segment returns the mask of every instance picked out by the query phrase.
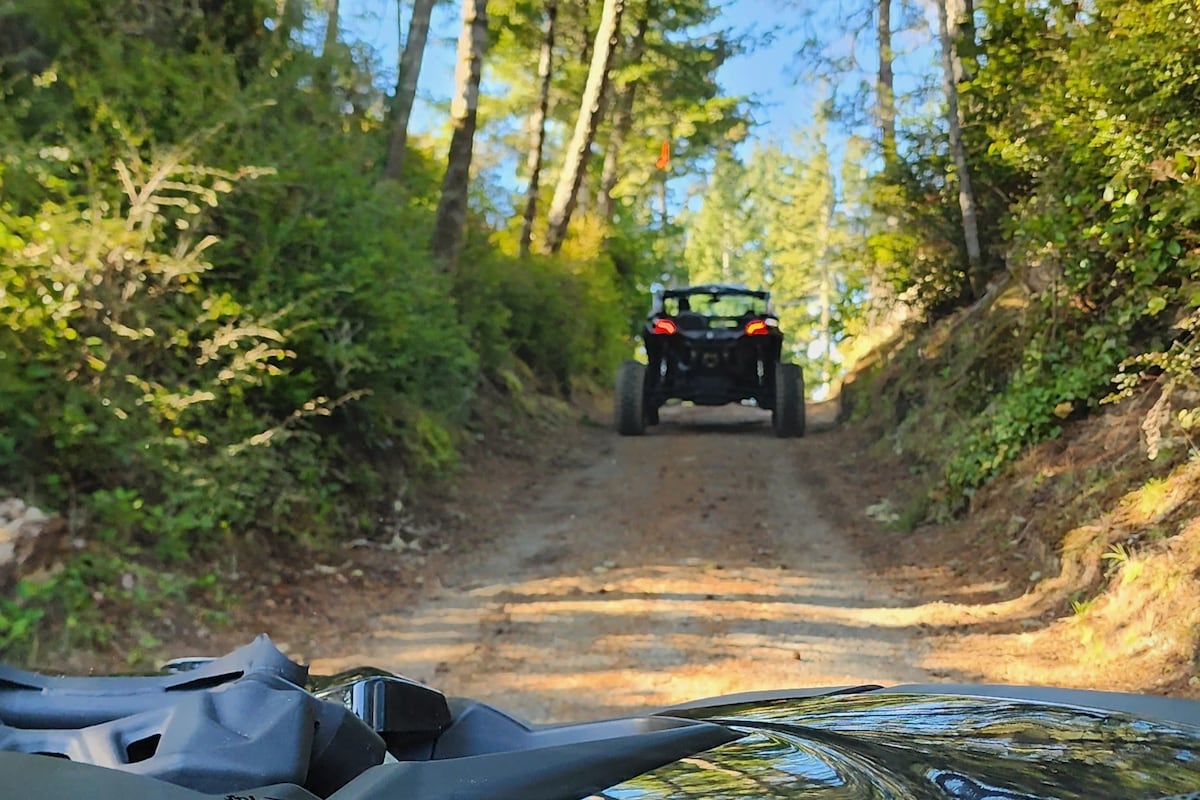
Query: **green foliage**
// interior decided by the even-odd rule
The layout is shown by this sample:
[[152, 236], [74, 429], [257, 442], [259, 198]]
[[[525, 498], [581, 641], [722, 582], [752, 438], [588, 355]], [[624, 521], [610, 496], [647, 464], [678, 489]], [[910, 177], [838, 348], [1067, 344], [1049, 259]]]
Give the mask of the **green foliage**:
[[[1160, 386], [1159, 397], [1143, 419], [1143, 428], [1148, 459], [1155, 460], [1166, 445], [1164, 434], [1173, 429], [1179, 431], [1185, 438], [1192, 453], [1199, 452], [1194, 433], [1200, 428], [1200, 407], [1195, 399], [1200, 395], [1200, 344], [1195, 335], [1200, 326], [1200, 293], [1193, 291], [1188, 301], [1191, 311], [1173, 328], [1179, 335], [1167, 349], [1139, 354], [1122, 362], [1120, 371], [1114, 380], [1115, 390], [1105, 398], [1105, 402], [1115, 402], [1130, 396], [1146, 378], [1153, 377]], [[1173, 400], [1177, 395], [1185, 400], [1173, 414]]]
[[[1018, 350], [1019, 357], [998, 359], [1006, 367], [987, 382], [990, 393], [977, 402], [955, 391], [942, 407], [959, 420], [946, 429], [943, 500], [953, 507], [1033, 443], [1059, 434], [1065, 421], [1088, 413], [1103, 400], [1128, 396], [1143, 379], [1158, 377], [1164, 388], [1145, 425], [1151, 456], [1170, 425], [1187, 434], [1193, 400], [1172, 414], [1171, 399], [1178, 386], [1194, 388], [1195, 354], [1191, 342], [1200, 264], [1195, 221], [1200, 218], [1197, 83], [1200, 57], [1189, 44], [1200, 30], [1200, 9], [1195, 2], [1099, 0], [1084, 11], [1074, 2], [1027, 4], [991, 0], [977, 4], [981, 20], [978, 70], [961, 87], [970, 155], [993, 286], [987, 297], [975, 298], [967, 284], [955, 196], [947, 192], [946, 142], [935, 124], [908, 129], [899, 162], [878, 178], [871, 248], [882, 277], [934, 319], [957, 313], [977, 318], [992, 314], [996, 296], [1018, 294], [1022, 311], [1005, 338], [977, 336], [974, 344], [987, 352]], [[955, 336], [975, 336], [954, 323]]]
[[408, 413], [407, 422], [401, 434], [406, 451], [411, 454], [415, 476], [421, 479], [438, 478], [444, 477], [458, 464], [458, 453], [456, 440], [451, 428], [434, 412], [419, 408]]
[[[903, 297], [936, 319], [964, 305], [968, 297], [968, 283], [956, 195], [943, 179], [949, 163], [948, 156], [937, 154], [894, 165], [889, 172], [874, 176], [869, 183], [872, 217], [865, 239], [866, 254], [892, 295]], [[927, 136], [913, 136], [913, 145], [921, 153], [927, 148], [939, 153], [945, 146], [939, 133]]]
[[801, 362], [806, 371], [806, 387], [813, 388], [829, 383], [838, 367], [836, 347], [860, 313], [852, 296], [861, 280], [853, 229], [857, 186], [843, 180], [840, 197], [826, 145], [826, 132], [823, 123], [796, 136], [795, 146], [786, 149], [776, 144], [757, 147], [742, 161], [725, 152], [718, 156], [699, 209], [687, 215], [687, 243], [683, 254], [689, 282], [729, 282], [769, 288], [783, 329], [789, 336], [790, 357]]
[[[466, 419], [478, 362], [458, 317], [451, 276], [444, 274], [425, 249], [433, 217], [430, 193], [436, 185], [424, 164], [410, 162], [413, 185], [377, 185], [374, 173], [382, 128], [364, 116], [360, 121], [362, 136], [347, 136], [343, 114], [331, 105], [326, 111], [314, 110], [309, 96], [290, 94], [260, 105], [226, 147], [273, 165], [280, 179], [255, 183], [223, 206], [222, 225], [227, 229], [217, 253], [220, 286], [300, 321], [289, 330], [289, 342], [297, 356], [289, 393], [275, 395], [278, 410], [284, 413], [313, 394], [337, 399], [360, 392], [360, 400], [339, 410], [334, 421], [352, 423], [364, 439], [357, 443], [377, 452], [396, 439], [411, 408], [437, 408], [452, 425]], [[292, 68], [302, 74], [312, 67], [299, 57]], [[265, 94], [283, 88], [273, 82], [260, 90]], [[297, 76], [280, 74], [284, 86]]]
[[20, 646], [30, 641], [36, 632], [37, 628], [45, 613], [44, 609], [36, 607], [28, 607], [7, 598], [0, 598], [0, 650], [10, 653], [15, 646]]
[[[975, 435], [948, 473], [951, 486], [973, 487], [1013, 457], [1024, 444], [1058, 433], [1060, 417], [1095, 405], [1119, 363], [1149, 365], [1155, 358], [1135, 355], [1148, 345], [1158, 353], [1172, 318], [1191, 301], [1185, 287], [1195, 278], [1197, 262], [1188, 253], [1196, 239], [1192, 222], [1200, 211], [1190, 178], [1200, 166], [1192, 153], [1196, 144], [1195, 53], [1183, 44], [1200, 26], [1195, 4], [1145, 0], [1135, 3], [1098, 2], [1094, 14], [1083, 16], [1055, 5], [1020, 12], [1008, 3], [986, 4], [994, 23], [986, 40], [992, 58], [976, 83], [979, 107], [989, 109], [992, 146], [1008, 176], [1020, 175], [1027, 192], [1013, 204], [1009, 219], [1009, 262], [1035, 293], [1023, 364], [998, 402], [995, 415]], [[1050, 27], [1064, 34], [1050, 39], [1035, 38]], [[1164, 41], [1179, 41], [1179, 47], [1163, 46]]]
[[[705, 172], [714, 153], [745, 140], [751, 123], [746, 98], [723, 96], [717, 78], [718, 70], [733, 56], [746, 50], [750, 43], [732, 31], [718, 28], [720, 5], [710, 0], [626, 0], [621, 35], [610, 77], [610, 97], [605, 106], [610, 124], [619, 87], [633, 88], [632, 126], [620, 138], [611, 124], [601, 126], [585, 192], [597, 192], [602, 162], [615, 157], [617, 182], [611, 194], [617, 202], [609, 243], [620, 260], [630, 246], [640, 246], [658, 269], [648, 274], [619, 269], [626, 288], [645, 278], [639, 288], [643, 307], [647, 285], [678, 265], [683, 230], [663, 220], [659, 206], [663, 182]], [[506, 0], [488, 5], [495, 31], [488, 58], [489, 74], [499, 88], [481, 98], [481, 117], [499, 131], [487, 143], [524, 166], [529, 145], [528, 115], [537, 102], [536, 55], [541, 42], [544, 4], [526, 0]], [[586, 58], [590, 51], [602, 3], [558, 3], [545, 162], [556, 165], [577, 113], [587, 73]], [[647, 19], [642, 57], [633, 62], [629, 55], [641, 19]], [[655, 164], [663, 140], [671, 144], [671, 164], [665, 173]], [[544, 167], [540, 182], [544, 194], [553, 189], [552, 168]], [[519, 230], [519, 216], [510, 224]], [[512, 208], [523, 205], [514, 198]], [[657, 236], [644, 236], [657, 228]]]
[[55, 652], [110, 646], [123, 632], [136, 631], [144, 641], [152, 636], [130, 618], [159, 618], [167, 603], [207, 609], [198, 615], [202, 621], [215, 621], [229, 602], [214, 574], [193, 575], [137, 563], [127, 548], [117, 553], [107, 548], [91, 548], [76, 552], [51, 572], [32, 575], [20, 581], [11, 597], [0, 598], [0, 649], [9, 657], [32, 659], [42, 647]]
[[[767, 250], [766, 216], [763, 206], [771, 202], [771, 194], [754, 192], [749, 168], [729, 152], [720, 152], [716, 159], [698, 209], [688, 214], [687, 225], [688, 232], [684, 255], [689, 283], [731, 282], [757, 286], [764, 285], [771, 273], [770, 262], [775, 253]], [[756, 152], [750, 162], [755, 163], [763, 153]], [[769, 169], [760, 171], [769, 175]]]
[[310, 5], [265, 0], [225, 4], [217, 14], [170, 2], [67, 3], [62, 8], [21, 0], [0, 10], [0, 102], [0, 181], [0, 487], [11, 487], [73, 516], [83, 544], [57, 571], [22, 585], [16, 597], [0, 601], [0, 650], [27, 653], [48, 625], [63, 632], [58, 645], [103, 645], [116, 634], [103, 616], [116, 608], [153, 609], [155, 599], [216, 591], [184, 579], [159, 580], [250, 536], [327, 547], [338, 537], [365, 534], [363, 508], [387, 507], [416, 481], [442, 479], [454, 469], [479, 381], [513, 367], [514, 354], [546, 382], [567, 391], [574, 378], [606, 375], [622, 352], [621, 283], [592, 230], [569, 258], [519, 260], [498, 253], [483, 219], [472, 220], [473, 250], [461, 272], [448, 275], [427, 253], [441, 172], [423, 152], [410, 153], [404, 183], [379, 183], [386, 142], [385, 99], [360, 47], [339, 47], [318, 58], [300, 36]]
[[515, 261], [476, 244], [460, 269], [458, 295], [461, 299], [463, 322], [471, 332], [473, 344], [481, 356], [484, 369], [491, 373], [510, 368], [513, 356], [554, 383], [555, 390], [569, 392], [572, 376], [607, 379], [622, 355], [625, 329], [615, 268], [594, 243], [589, 246], [578, 236], [561, 258], [534, 256]]
[[[209, 209], [241, 179], [260, 173], [248, 169], [232, 173], [189, 164], [180, 154], [170, 152], [153, 162], [116, 160], [113, 181], [125, 195], [119, 203], [76, 194], [39, 162], [9, 157], [12, 170], [26, 169], [43, 189], [43, 200], [32, 214], [20, 214], [10, 203], [0, 208], [0, 235], [9, 241], [8, 256], [0, 265], [0, 320], [6, 367], [15, 378], [0, 389], [7, 431], [16, 443], [5, 471], [45, 474], [67, 481], [54, 498], [60, 502], [74, 494], [99, 492], [100, 506], [113, 514], [110, 523], [129, 533], [146, 525], [131, 523], [127, 508], [108, 501], [121, 498], [122, 484], [148, 474], [163, 474], [174, 460], [187, 463], [258, 432], [264, 418], [243, 412], [245, 398], [282, 371], [280, 364], [289, 358], [282, 333], [223, 294], [207, 295], [201, 283], [213, 237], [194, 232]], [[151, 503], [168, 495], [157, 488]]]
[[1095, 360], [1076, 359], [1077, 353], [1067, 348], [1042, 354], [1031, 347], [1027, 350], [1025, 362], [1000, 393], [981, 413], [980, 422], [971, 426], [961, 446], [949, 461], [946, 472], [948, 487], [955, 492], [966, 492], [984, 482], [1017, 456], [1027, 444], [1060, 435], [1064, 419], [1095, 404], [1094, 398], [1098, 388], [1104, 385], [1116, 362], [1114, 341], [1111, 347], [1106, 342], [1091, 354]]

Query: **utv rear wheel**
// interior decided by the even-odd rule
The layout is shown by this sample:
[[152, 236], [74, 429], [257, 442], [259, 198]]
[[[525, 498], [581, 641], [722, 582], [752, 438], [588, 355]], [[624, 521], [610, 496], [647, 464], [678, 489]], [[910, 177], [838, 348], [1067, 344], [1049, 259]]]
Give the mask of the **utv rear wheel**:
[[622, 435], [640, 435], [644, 433], [646, 420], [644, 400], [645, 365], [633, 360], [624, 360], [618, 368], [615, 389], [615, 419], [617, 432]]
[[664, 363], [660, 360], [651, 360], [645, 371], [643, 390], [643, 413], [646, 426], [657, 426], [660, 422], [660, 407], [658, 403], [652, 402], [649, 398], [656, 394], [655, 390], [662, 382], [666, 372]]
[[803, 436], [805, 431], [805, 414], [803, 376], [798, 365], [778, 362], [775, 366], [775, 404], [772, 413], [773, 428], [776, 436], [782, 438]]

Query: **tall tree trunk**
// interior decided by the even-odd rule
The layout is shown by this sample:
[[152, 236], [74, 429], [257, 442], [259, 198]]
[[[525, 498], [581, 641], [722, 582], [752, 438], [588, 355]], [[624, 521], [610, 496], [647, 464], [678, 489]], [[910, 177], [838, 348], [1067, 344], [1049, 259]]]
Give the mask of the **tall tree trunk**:
[[[954, 47], [955, 80], [960, 83], [973, 78], [979, 67], [976, 43], [976, 30], [974, 20], [974, 0], [947, 0], [947, 25], [949, 34]], [[964, 47], [968, 49], [967, 57], [963, 58]]]
[[891, 0], [878, 0], [877, 28], [878, 38], [878, 56], [879, 64], [877, 86], [877, 110], [881, 131], [884, 167], [889, 170], [896, 162], [896, 119], [893, 65], [894, 53], [892, 47], [891, 14]]
[[[392, 108], [391, 132], [383, 178], [396, 181], [400, 176], [406, 152], [407, 133], [428, 34], [434, 0], [415, 0], [411, 14], [408, 37], [399, 59], [397, 80]], [[402, 1], [397, 0], [397, 12], [399, 16]]]
[[624, 0], [605, 0], [600, 25], [596, 33], [591, 63], [572, 139], [566, 151], [564, 165], [557, 184], [549, 212], [548, 252], [557, 252], [561, 249], [575, 205], [594, 139], [601, 108], [601, 102], [611, 66], [612, 56], [624, 7]]
[[339, 0], [326, 0], [327, 22], [324, 37], [322, 55], [328, 57], [331, 53], [338, 40], [339, 30]]
[[[615, 211], [615, 202], [611, 195], [618, 179], [619, 158], [632, 124], [633, 112], [637, 83], [630, 80], [618, 89], [612, 132], [605, 155], [598, 201], [598, 212], [606, 222], [611, 222]], [[651, 5], [649, 2], [638, 22], [627, 60], [631, 64], [640, 64], [644, 55], [648, 20], [652, 13]]]
[[448, 270], [454, 269], [461, 251], [465, 229], [474, 133], [476, 128], [479, 93], [483, 57], [487, 42], [486, 0], [462, 0], [462, 29], [459, 37], [455, 77], [456, 89], [451, 105], [452, 134], [445, 174], [436, 216], [432, 242], [432, 252]]
[[548, 0], [542, 27], [542, 42], [538, 67], [539, 97], [538, 104], [530, 118], [531, 141], [527, 162], [529, 178], [526, 194], [520, 245], [520, 255], [528, 255], [531, 247], [534, 222], [536, 218], [537, 205], [544, 151], [545, 125], [549, 107], [552, 73], [552, 63], [558, 7], [557, 0]]
[[964, 239], [968, 258], [968, 278], [972, 294], [977, 299], [984, 291], [976, 205], [970, 178], [969, 166], [962, 134], [963, 118], [955, 75], [961, 73], [961, 63], [956, 70], [957, 53], [949, 27], [947, 6], [955, 0], [938, 0], [937, 7], [944, 77], [944, 86], [947, 98], [950, 145], [957, 172], [959, 191], [959, 202], [962, 215]]

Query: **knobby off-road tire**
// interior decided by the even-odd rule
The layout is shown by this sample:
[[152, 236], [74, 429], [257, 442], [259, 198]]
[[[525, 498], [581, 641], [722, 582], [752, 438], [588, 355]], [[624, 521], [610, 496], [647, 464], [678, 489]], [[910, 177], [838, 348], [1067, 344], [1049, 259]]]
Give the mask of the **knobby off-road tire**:
[[660, 381], [663, 371], [661, 362], [652, 362], [646, 368], [643, 390], [643, 415], [646, 426], [656, 426], [660, 424], [660, 410], [658, 406], [646, 402], [646, 396], [654, 385]]
[[644, 387], [646, 367], [638, 361], [624, 360], [617, 370], [615, 390], [615, 417], [616, 429], [619, 434], [627, 436], [644, 434], [646, 419], [644, 403]]
[[772, 422], [774, 431], [777, 437], [783, 438], [804, 436], [805, 430], [805, 412], [803, 378], [799, 365], [778, 362], [775, 366], [775, 406], [772, 412]]

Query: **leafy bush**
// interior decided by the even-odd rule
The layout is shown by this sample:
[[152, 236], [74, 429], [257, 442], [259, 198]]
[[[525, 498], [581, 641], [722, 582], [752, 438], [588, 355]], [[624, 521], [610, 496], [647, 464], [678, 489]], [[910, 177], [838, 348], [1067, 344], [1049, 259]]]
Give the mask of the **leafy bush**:
[[530, 256], [522, 260], [499, 254], [480, 243], [469, 249], [457, 278], [462, 314], [485, 369], [492, 371], [510, 367], [510, 358], [518, 358], [539, 375], [552, 381], [558, 391], [569, 393], [572, 376], [601, 377], [606, 381], [626, 347], [625, 321], [620, 302], [613, 263], [600, 253], [599, 242], [588, 243], [577, 238], [568, 243], [574, 248], [560, 257]]
[[577, 238], [573, 256], [522, 260], [496, 252], [490, 229], [474, 220], [472, 251], [460, 273], [447, 274], [428, 254], [441, 169], [419, 152], [409, 153], [404, 182], [380, 182], [380, 160], [386, 149], [383, 102], [367, 59], [348, 47], [317, 57], [303, 41], [305, 4], [250, 0], [207, 14], [186, 3], [70, 0], [56, 6], [20, 0], [0, 9], [0, 96], [7, 112], [0, 119], [0, 488], [11, 488], [69, 515], [83, 540], [59, 572], [23, 586], [19, 596], [0, 604], [0, 649], [26, 647], [39, 623], [66, 626], [74, 640], [102, 644], [111, 634], [94, 608], [96, 591], [112, 602], [152, 602], [168, 588], [138, 576], [208, 558], [247, 536], [321, 546], [360, 531], [416, 479], [441, 479], [454, 468], [481, 376], [501, 374], [521, 358], [547, 383], [566, 390], [574, 377], [606, 374], [621, 352], [623, 325], [613, 271], [596, 232]]
[[0, 264], [0, 315], [5, 363], [16, 379], [0, 388], [5, 426], [20, 443], [4, 472], [56, 475], [70, 482], [55, 500], [119, 487], [123, 482], [160, 471], [164, 442], [177, 449], [204, 451], [257, 433], [264, 421], [252, 414], [233, 415], [242, 398], [282, 372], [280, 364], [290, 358], [282, 333], [226, 296], [206, 293], [201, 284], [213, 238], [195, 232], [205, 208], [211, 207], [240, 180], [258, 174], [253, 169], [230, 173], [189, 164], [178, 153], [155, 162], [117, 161], [113, 170], [125, 196], [119, 204], [77, 194], [52, 175], [36, 175], [46, 195], [33, 214], [19, 214], [9, 204], [0, 208], [0, 236], [6, 240], [8, 256]]
[[[1100, 0], [1083, 13], [1074, 3], [1020, 4], [990, 0], [979, 4], [984, 59], [963, 90], [968, 140], [985, 236], [985, 256], [1007, 267], [995, 286], [1019, 288], [1024, 308], [1005, 349], [1015, 342], [1021, 354], [947, 443], [943, 493], [953, 505], [1005, 466], [1029, 444], [1058, 435], [1065, 420], [1088, 413], [1110, 392], [1112, 376], [1122, 369], [1119, 394], [1141, 378], [1167, 372], [1166, 393], [1190, 372], [1188, 320], [1198, 306], [1196, 282], [1200, 275], [1200, 242], [1195, 223], [1200, 217], [1200, 142], [1196, 76], [1200, 71], [1200, 54], [1189, 45], [1200, 9], [1170, 0]], [[979, 298], [959, 293], [964, 259], [946, 246], [957, 238], [957, 213], [941, 179], [945, 172], [941, 133], [931, 127], [923, 145], [919, 133], [896, 174], [882, 176], [889, 190], [879, 198], [878, 210], [891, 213], [902, 224], [872, 240], [881, 264], [891, 258], [893, 284], [913, 291], [936, 316]]]

